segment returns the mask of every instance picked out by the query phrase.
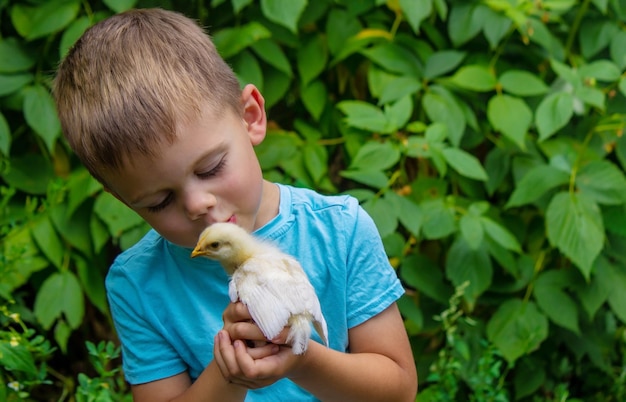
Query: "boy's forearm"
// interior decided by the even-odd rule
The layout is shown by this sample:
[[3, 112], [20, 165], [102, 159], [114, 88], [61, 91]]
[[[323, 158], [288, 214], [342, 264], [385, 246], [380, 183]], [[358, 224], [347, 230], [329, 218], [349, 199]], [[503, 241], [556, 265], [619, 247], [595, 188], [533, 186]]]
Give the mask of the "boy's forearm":
[[184, 402], [188, 401], [199, 402], [205, 401], [209, 402], [217, 400], [227, 402], [240, 402], [244, 401], [247, 391], [246, 389], [233, 384], [228, 383], [222, 376], [216, 363], [213, 360], [205, 369], [192, 385], [187, 374], [183, 374], [149, 383], [132, 386], [133, 402]]
[[327, 348], [315, 342], [311, 342], [306, 358], [301, 367], [291, 380], [315, 395], [319, 399], [325, 401], [414, 401], [415, 397], [417, 380], [413, 371], [404, 369], [401, 365], [386, 356], [372, 353], [342, 353]]
[[239, 402], [243, 402], [247, 393], [247, 389], [241, 387], [227, 382], [223, 377], [215, 361], [212, 361], [205, 369], [198, 378], [184, 394], [172, 402], [194, 401], [192, 402], [210, 401]]

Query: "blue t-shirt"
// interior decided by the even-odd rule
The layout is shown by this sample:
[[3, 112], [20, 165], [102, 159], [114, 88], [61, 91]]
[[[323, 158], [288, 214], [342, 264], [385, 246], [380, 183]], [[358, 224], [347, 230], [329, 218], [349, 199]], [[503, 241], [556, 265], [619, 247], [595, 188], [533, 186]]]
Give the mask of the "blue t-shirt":
[[[191, 250], [170, 243], [154, 231], [150, 232], [135, 245], [117, 257], [106, 278], [107, 293], [115, 325], [122, 343], [123, 367], [126, 378], [131, 384], [140, 384], [169, 377], [187, 371], [192, 379], [196, 379], [213, 358], [213, 338], [223, 326], [222, 313], [230, 301], [228, 294], [228, 276], [218, 263], [204, 258], [190, 259]], [[389, 262], [374, 223], [354, 198], [347, 196], [324, 196], [310, 190], [279, 185], [280, 193], [279, 215], [253, 234], [274, 242], [285, 252], [297, 258], [300, 262], [317, 292], [328, 327], [330, 348], [344, 352], [349, 352], [348, 330], [366, 321], [386, 309], [405, 292]], [[316, 400], [310, 394], [286, 378], [265, 388], [249, 391], [245, 401], [291, 401]], [[321, 342], [314, 330], [312, 339]]]

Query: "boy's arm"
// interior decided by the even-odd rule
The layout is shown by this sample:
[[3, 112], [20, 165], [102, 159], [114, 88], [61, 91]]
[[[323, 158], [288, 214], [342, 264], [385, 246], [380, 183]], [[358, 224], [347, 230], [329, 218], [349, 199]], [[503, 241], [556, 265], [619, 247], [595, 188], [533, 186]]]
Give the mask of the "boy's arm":
[[[192, 384], [189, 376], [186, 372], [167, 378], [143, 384], [135, 385], [131, 387], [134, 402], [180, 402], [187, 401], [200, 402], [205, 401], [209, 402], [217, 400], [227, 402], [242, 402], [247, 394], [247, 389], [225, 380], [214, 360], [210, 362], [195, 382]], [[258, 347], [251, 351], [251, 357], [257, 359], [276, 353], [277, 345], [269, 344], [265, 346]]]
[[199, 402], [204, 401], [216, 401], [214, 400], [240, 402], [244, 400], [246, 394], [246, 390], [238, 386], [231, 384], [224, 380], [215, 363], [211, 362], [205, 369], [196, 382], [192, 384], [188, 374], [186, 372], [167, 378], [143, 384], [135, 385], [131, 387], [134, 402], [154, 402], [195, 401]]
[[401, 316], [395, 302], [384, 311], [365, 322], [349, 330], [350, 353], [343, 353], [332, 350], [314, 342], [310, 343], [304, 361], [289, 375], [292, 380], [324, 401], [414, 401], [417, 391], [417, 374], [411, 348]]

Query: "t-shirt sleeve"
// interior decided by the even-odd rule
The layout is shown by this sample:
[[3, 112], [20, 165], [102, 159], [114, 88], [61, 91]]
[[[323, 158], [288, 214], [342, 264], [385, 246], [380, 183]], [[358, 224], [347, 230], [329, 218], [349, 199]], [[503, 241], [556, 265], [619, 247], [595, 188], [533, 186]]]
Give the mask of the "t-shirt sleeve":
[[121, 342], [123, 368], [126, 379], [130, 384], [140, 384], [172, 376], [185, 371], [187, 367], [173, 348], [160, 334], [154, 323], [158, 320], [151, 321], [151, 312], [143, 308], [141, 286], [130, 279], [126, 272], [128, 260], [118, 258], [109, 271], [106, 280], [107, 295], [114, 323]]
[[348, 328], [353, 328], [385, 310], [402, 296], [405, 291], [387, 257], [378, 231], [372, 219], [354, 198], [349, 200], [349, 210], [353, 215], [354, 227], [352, 231], [347, 231], [348, 238], [346, 239], [348, 252], [347, 261], [347, 283], [348, 287], [347, 304], [347, 320]]

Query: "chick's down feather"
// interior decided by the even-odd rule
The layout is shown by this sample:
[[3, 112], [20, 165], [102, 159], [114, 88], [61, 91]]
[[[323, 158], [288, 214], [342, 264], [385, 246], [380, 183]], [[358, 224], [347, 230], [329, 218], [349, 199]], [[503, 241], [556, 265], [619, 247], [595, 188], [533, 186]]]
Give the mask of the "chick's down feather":
[[229, 289], [229, 296], [232, 302], [239, 300], [246, 305], [254, 321], [267, 339], [271, 341], [287, 326], [289, 327], [287, 343], [291, 345], [294, 354], [301, 354], [306, 351], [311, 334], [311, 323], [323, 341], [328, 346], [327, 325], [323, 316], [318, 298], [306, 274], [297, 260], [281, 251], [274, 245], [256, 238], [235, 224], [229, 223], [216, 223], [203, 230], [196, 247], [192, 253], [192, 257], [202, 256], [219, 261], [230, 276]]

